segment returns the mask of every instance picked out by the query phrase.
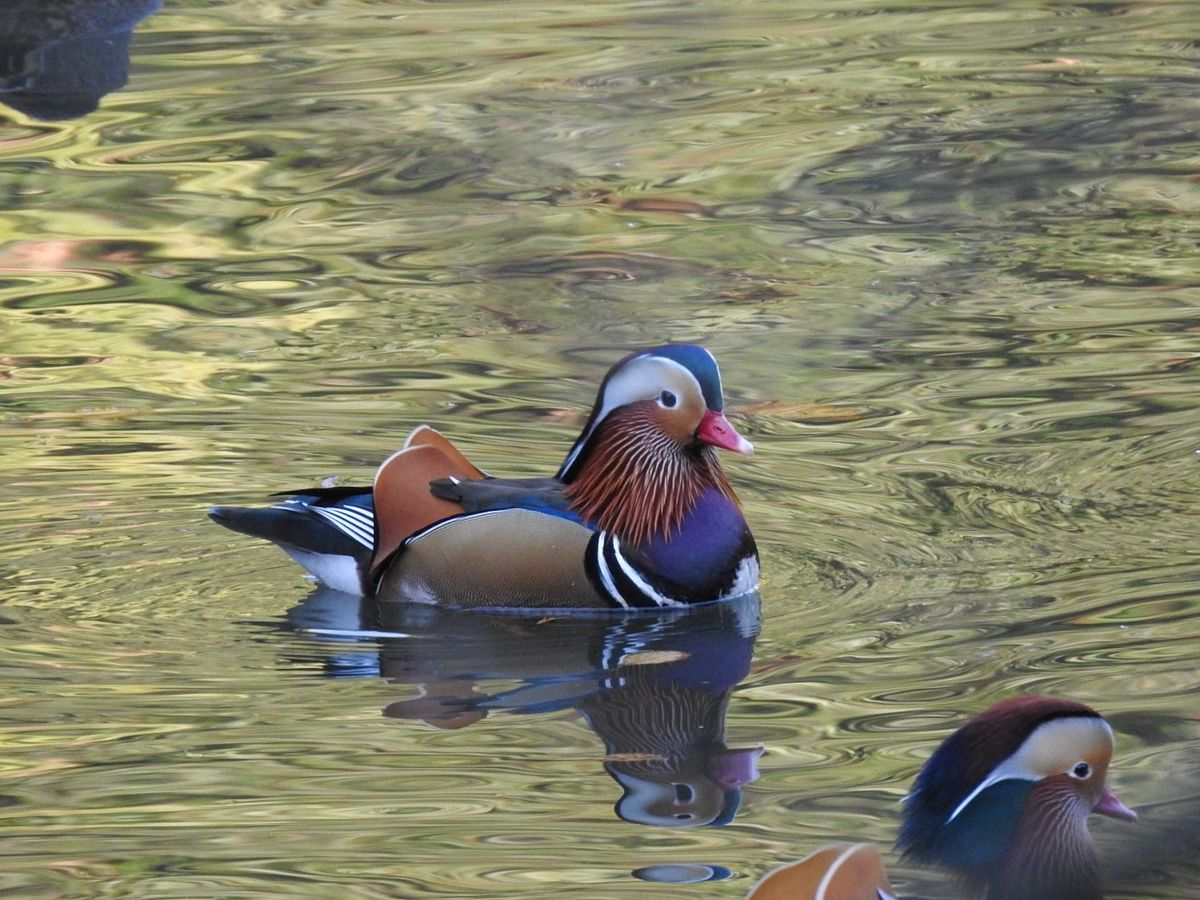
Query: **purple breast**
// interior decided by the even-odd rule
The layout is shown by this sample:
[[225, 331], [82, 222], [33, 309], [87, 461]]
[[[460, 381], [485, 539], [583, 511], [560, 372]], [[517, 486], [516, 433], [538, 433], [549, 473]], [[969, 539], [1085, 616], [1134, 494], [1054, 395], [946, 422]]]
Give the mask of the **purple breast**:
[[734, 503], [715, 489], [707, 488], [677, 531], [667, 538], [657, 536], [638, 549], [652, 563], [658, 575], [681, 584], [694, 585], [720, 581], [731, 575], [742, 558], [755, 552], [753, 540], [741, 511]]

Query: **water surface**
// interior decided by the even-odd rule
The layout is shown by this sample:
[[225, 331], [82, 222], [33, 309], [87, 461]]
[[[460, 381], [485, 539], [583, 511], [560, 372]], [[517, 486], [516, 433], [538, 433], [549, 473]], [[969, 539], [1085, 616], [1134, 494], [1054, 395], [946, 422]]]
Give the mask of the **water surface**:
[[[1092, 822], [1114, 898], [1189, 897], [1197, 880], [1200, 755], [1196, 717], [1200, 240], [1200, 20], [1192, 3], [971, 4], [598, 2], [591, 4], [176, 0], [135, 27], [127, 72], [86, 116], [48, 119], [0, 106], [0, 518], [5, 702], [0, 710], [0, 888], [20, 897], [741, 897], [764, 871], [835, 839], [894, 840], [899, 799], [938, 740], [990, 702], [1023, 690], [1073, 696], [1107, 714], [1118, 735], [1112, 783], [1141, 823]], [[517, 475], [553, 472], [577, 431], [604, 370], [630, 348], [668, 340], [704, 342], [722, 363], [731, 416], [759, 453], [727, 464], [759, 540], [765, 570], [759, 605], [713, 622], [554, 623], [364, 617], [357, 602], [317, 594], [282, 553], [212, 527], [203, 510], [335, 478], [364, 482], [417, 422], [441, 428], [487, 471]], [[692, 789], [694, 827], [665, 827], [649, 802], [619, 808], [632, 783]], [[888, 851], [902, 897], [952, 897], [943, 878], [902, 864]], [[662, 745], [634, 747], [609, 720], [627, 710]], [[679, 731], [663, 725], [670, 710], [691, 710]], [[721, 735], [688, 743], [699, 722]]]

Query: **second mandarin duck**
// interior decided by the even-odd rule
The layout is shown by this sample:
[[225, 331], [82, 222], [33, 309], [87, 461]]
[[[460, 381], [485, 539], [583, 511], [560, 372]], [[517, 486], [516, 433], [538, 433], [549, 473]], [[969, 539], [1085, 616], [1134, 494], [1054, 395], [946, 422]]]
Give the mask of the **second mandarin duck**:
[[[1016, 696], [991, 705], [947, 738], [926, 762], [904, 802], [903, 823], [897, 844], [905, 858], [954, 872], [968, 896], [985, 896], [989, 900], [1101, 900], [1100, 864], [1086, 827], [1091, 812], [1131, 822], [1138, 818], [1105, 784], [1114, 746], [1112, 729], [1096, 711], [1076, 701], [1040, 696]], [[893, 896], [878, 850], [871, 844], [831, 845], [769, 873], [750, 894], [750, 900], [888, 900]]]
[[1102, 897], [1100, 865], [1086, 826], [1090, 812], [1128, 821], [1138, 818], [1105, 784], [1114, 746], [1113, 730], [1099, 714], [1081, 702], [1040, 696], [1018, 696], [996, 703], [972, 719], [942, 743], [923, 768], [904, 804], [904, 821], [897, 843], [906, 858], [947, 868], [956, 874], [968, 889], [991, 900], [1029, 900], [1053, 897], [1057, 900], [1097, 900]]

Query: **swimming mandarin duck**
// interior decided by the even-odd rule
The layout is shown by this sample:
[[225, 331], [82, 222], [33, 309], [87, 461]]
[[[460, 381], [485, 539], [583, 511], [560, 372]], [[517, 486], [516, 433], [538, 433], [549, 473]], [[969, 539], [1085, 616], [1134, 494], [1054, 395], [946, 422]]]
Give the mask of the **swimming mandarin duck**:
[[1098, 713], [1079, 702], [1039, 696], [1019, 696], [996, 703], [970, 721], [943, 742], [923, 768], [904, 804], [904, 821], [897, 843], [905, 858], [950, 869], [972, 890], [992, 900], [1027, 900], [1052, 897], [1061, 900], [1092, 900], [1102, 897], [1099, 862], [1086, 828], [1090, 812], [1133, 822], [1137, 817], [1105, 784], [1114, 746], [1113, 731]]
[[754, 449], [725, 418], [720, 373], [712, 354], [697, 345], [671, 344], [635, 353], [618, 362], [607, 374], [583, 430], [554, 478], [502, 479], [487, 477], [435, 430], [422, 425], [378, 468], [373, 487], [309, 488], [269, 508], [214, 507], [209, 515], [227, 528], [271, 540], [330, 588], [387, 599], [462, 607], [601, 608], [620, 609], [678, 607], [742, 595], [757, 587], [759, 567], [755, 542], [716, 455], [716, 447], [749, 455]]
[[[1039, 696], [1017, 696], [992, 705], [945, 740], [924, 766], [903, 806], [903, 823], [897, 845], [906, 859], [951, 870], [970, 894], [996, 900], [1099, 900], [1102, 896], [1099, 863], [1085, 824], [1090, 812], [1130, 821], [1138, 819], [1105, 784], [1114, 745], [1111, 727], [1097, 712], [1078, 702]], [[869, 845], [836, 845], [771, 872], [749, 896], [754, 900], [788, 896], [798, 900], [875, 900], [891, 896], [882, 864]]]

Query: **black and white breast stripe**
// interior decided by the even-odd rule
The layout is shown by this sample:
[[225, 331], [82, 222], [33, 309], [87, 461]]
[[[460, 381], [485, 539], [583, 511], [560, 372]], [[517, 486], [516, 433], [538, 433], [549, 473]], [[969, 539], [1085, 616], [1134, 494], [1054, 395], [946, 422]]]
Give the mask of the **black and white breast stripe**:
[[359, 506], [350, 505], [334, 506], [317, 506], [296, 497], [275, 505], [276, 508], [299, 512], [314, 513], [322, 518], [338, 531], [354, 540], [368, 550], [373, 550], [375, 542], [373, 510]]
[[587, 567], [592, 574], [594, 582], [602, 594], [615, 606], [625, 609], [683, 607], [686, 603], [670, 597], [654, 586], [645, 574], [639, 572], [622, 553], [619, 539], [608, 532], [601, 531], [592, 539], [587, 551]]

